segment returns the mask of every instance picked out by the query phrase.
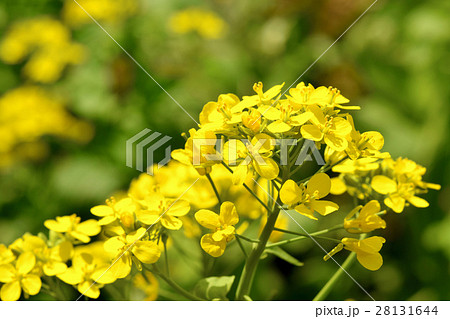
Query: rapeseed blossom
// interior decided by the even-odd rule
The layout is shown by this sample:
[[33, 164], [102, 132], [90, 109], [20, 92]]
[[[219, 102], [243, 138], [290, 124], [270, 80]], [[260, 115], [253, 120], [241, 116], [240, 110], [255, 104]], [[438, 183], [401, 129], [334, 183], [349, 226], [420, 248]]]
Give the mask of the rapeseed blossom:
[[199, 8], [188, 8], [183, 10], [179, 11], [172, 15], [169, 25], [172, 31], [179, 34], [185, 34], [191, 32], [196, 32], [202, 37], [208, 39], [216, 39], [220, 38], [224, 35], [227, 26], [226, 22], [215, 13], [211, 11]]
[[[299, 84], [282, 97], [283, 83], [264, 91], [262, 82], [253, 85], [254, 95], [239, 97], [231, 93], [219, 95], [218, 100], [205, 104], [199, 117], [200, 127], [190, 129], [183, 149], [172, 150], [173, 161], [164, 167], [154, 166], [154, 175], [142, 174], [132, 181], [128, 190], [106, 200], [106, 204], [93, 206], [90, 210], [94, 218], [83, 221], [76, 215], [57, 216], [44, 222], [49, 234], [40, 233], [36, 236], [27, 233], [8, 246], [0, 245], [0, 276], [2, 300], [17, 300], [40, 292], [61, 298], [54, 290], [59, 279], [89, 298], [99, 298], [105, 285], [117, 285], [128, 280], [137, 290], [136, 294], [147, 300], [154, 300], [158, 297], [159, 280], [164, 281], [179, 295], [192, 300], [206, 298], [201, 293], [204, 285], [223, 280], [228, 283], [233, 277], [204, 277], [192, 294], [175, 281], [179, 257], [190, 263], [196, 256], [202, 255], [203, 271], [212, 273], [217, 270], [207, 254], [215, 258], [222, 257], [229, 245], [242, 251], [236, 256], [231, 248], [228, 254], [239, 263], [244, 263], [236, 290], [236, 300], [248, 299], [253, 278], [259, 261], [270, 254], [298, 266], [302, 264], [281, 247], [286, 244], [317, 237], [321, 240], [339, 243], [324, 259], [344, 250], [354, 252], [347, 257], [350, 264], [354, 255], [362, 266], [374, 272], [384, 264], [380, 252], [387, 236], [371, 236], [372, 231], [385, 232], [391, 230], [381, 216], [392, 211], [400, 213], [409, 205], [425, 208], [429, 204], [421, 196], [430, 189], [439, 189], [440, 185], [424, 182], [425, 168], [408, 159], [392, 159], [388, 152], [383, 151], [384, 137], [377, 131], [359, 132], [356, 128], [352, 116], [345, 112], [361, 109], [348, 101], [336, 88]], [[307, 140], [313, 141], [324, 154], [326, 164], [309, 177], [296, 162]], [[313, 220], [333, 221], [329, 228], [319, 230], [307, 236], [289, 228], [289, 208]], [[337, 206], [335, 198], [324, 200], [330, 193], [335, 196], [347, 193], [356, 201], [350, 213], [343, 211], [348, 205]], [[16, 91], [0, 100], [0, 111], [8, 116], [7, 102], [19, 101]], [[7, 135], [0, 147], [12, 148], [21, 131], [17, 128], [17, 136]], [[282, 150], [277, 140], [285, 138], [295, 140], [288, 150]], [[39, 95], [35, 89], [24, 90], [32, 99]], [[40, 134], [32, 135], [33, 141], [49, 131], [35, 129]], [[284, 233], [294, 237], [280, 241]], [[228, 299], [223, 295], [206, 299]], [[282, 164], [283, 151], [288, 159]], [[333, 236], [328, 234], [337, 230], [341, 231]], [[359, 239], [348, 235], [359, 234]], [[341, 210], [330, 218], [326, 216]], [[329, 171], [336, 177], [330, 178]]]
[[220, 257], [224, 253], [227, 243], [234, 239], [235, 230], [236, 230], [234, 226], [239, 222], [239, 217], [233, 203], [229, 202], [224, 202], [221, 206], [219, 215], [209, 210], [199, 210], [195, 215], [197, 222], [205, 228], [212, 230], [212, 233], [204, 235], [201, 239], [201, 247], [209, 254], [214, 257]]
[[23, 69], [24, 75], [34, 82], [45, 83], [52, 83], [59, 79], [66, 66], [80, 64], [85, 58], [86, 53], [84, 47], [71, 41], [71, 34], [69, 29], [58, 20], [47, 17], [40, 17], [22, 21], [15, 23], [7, 33], [0, 43], [0, 59], [6, 63], [11, 64], [18, 64], [30, 56]]

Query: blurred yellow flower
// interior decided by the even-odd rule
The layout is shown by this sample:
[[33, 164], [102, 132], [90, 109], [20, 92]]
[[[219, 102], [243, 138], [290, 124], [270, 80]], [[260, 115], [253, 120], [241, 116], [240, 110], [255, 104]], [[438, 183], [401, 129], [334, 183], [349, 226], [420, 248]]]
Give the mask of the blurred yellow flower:
[[170, 18], [169, 26], [172, 31], [179, 34], [185, 34], [191, 32], [197, 32], [202, 37], [208, 39], [217, 39], [223, 36], [227, 28], [226, 22], [215, 13], [211, 11], [199, 8], [188, 8], [177, 12]]
[[16, 256], [15, 256], [10, 248], [5, 246], [4, 244], [0, 244], [0, 265], [8, 264], [15, 260], [16, 258]]
[[141, 290], [145, 293], [145, 301], [153, 301], [157, 299], [158, 295], [159, 287], [159, 283], [155, 276], [150, 272], [148, 271], [142, 271], [144, 272], [138, 274], [133, 278], [133, 282], [134, 286]]
[[23, 71], [26, 76], [33, 81], [44, 83], [52, 83], [59, 79], [64, 69], [67, 65], [72, 65], [81, 63], [85, 57], [85, 50], [81, 45], [71, 42], [71, 37], [70, 30], [59, 21], [48, 17], [40, 17], [18, 22], [11, 27], [0, 44], [0, 59], [9, 64], [17, 64], [24, 60], [30, 54], [30, 59], [25, 65]]
[[[90, 23], [94, 23], [90, 17], [85, 13], [87, 12], [97, 20], [110, 23], [117, 23], [123, 21], [123, 20], [136, 14], [139, 8], [137, 0], [78, 0], [79, 5], [71, 0], [65, 0], [62, 13], [64, 21], [69, 25], [75, 27]], [[79, 7], [83, 7], [83, 10]]]
[[93, 135], [93, 130], [92, 126], [75, 118], [68, 112], [64, 108], [61, 102], [41, 88], [33, 86], [24, 86], [11, 90], [0, 97], [0, 168], [11, 165], [18, 160], [43, 157], [46, 153], [46, 145], [39, 140], [46, 135], [51, 135], [73, 140], [82, 143], [89, 141]]

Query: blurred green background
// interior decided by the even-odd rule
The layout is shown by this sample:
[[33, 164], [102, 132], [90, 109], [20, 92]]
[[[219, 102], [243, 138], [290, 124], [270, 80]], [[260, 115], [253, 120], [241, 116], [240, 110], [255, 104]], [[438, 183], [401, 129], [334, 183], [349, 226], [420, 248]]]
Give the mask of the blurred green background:
[[[450, 178], [449, 149], [446, 143], [449, 136], [449, 93], [450, 3], [436, 0], [385, 1], [379, 0], [300, 80], [316, 85], [335, 86], [355, 105], [363, 107], [353, 115], [359, 131], [378, 130], [385, 136], [385, 150], [395, 156], [407, 157], [428, 168], [424, 180], [442, 185], [442, 190], [424, 196], [432, 205], [424, 210], [410, 207], [402, 214], [390, 214], [387, 219], [388, 229], [382, 233], [388, 240], [382, 251], [385, 262], [381, 270], [372, 273], [355, 264], [349, 272], [378, 300], [450, 300], [450, 190], [448, 182]], [[146, 127], [173, 137], [172, 148], [182, 147], [183, 140], [180, 135], [195, 124], [120, 48], [71, 1], [41, 0], [5, 0], [0, 3], [0, 42], [8, 39], [15, 24], [48, 16], [66, 27], [72, 42], [82, 46], [84, 54], [82, 61], [65, 66], [56, 81], [39, 81], [22, 72], [28, 57], [14, 64], [4, 60], [0, 65], [0, 97], [25, 85], [36, 85], [62, 103], [65, 116], [94, 130], [92, 136], [78, 139], [48, 127], [33, 140], [18, 139], [14, 145], [0, 153], [6, 160], [0, 160], [0, 243], [8, 244], [27, 231], [34, 233], [44, 230], [43, 221], [48, 218], [75, 213], [89, 218], [89, 208], [102, 202], [116, 191], [124, 189], [139, 172], [125, 166], [125, 141]], [[214, 100], [223, 92], [249, 96], [254, 82], [261, 81], [268, 87], [285, 82], [289, 86], [373, 2], [348, 0], [260, 1], [218, 0], [214, 1], [150, 0], [96, 1], [87, 10], [91, 12], [116, 40], [182, 105], [196, 118], [206, 102]], [[321, 261], [322, 251], [308, 244], [290, 248], [290, 252], [306, 263], [304, 267], [290, 268], [281, 261], [270, 264], [262, 262], [254, 287], [255, 299], [307, 300], [312, 298], [337, 268], [335, 264]], [[330, 299], [368, 298], [349, 278], [342, 278], [338, 289], [333, 290]], [[7, 142], [1, 131], [9, 122], [0, 100], [0, 145]], [[4, 109], [14, 109], [16, 105], [3, 102]], [[23, 118], [32, 121], [32, 115], [21, 113]]]

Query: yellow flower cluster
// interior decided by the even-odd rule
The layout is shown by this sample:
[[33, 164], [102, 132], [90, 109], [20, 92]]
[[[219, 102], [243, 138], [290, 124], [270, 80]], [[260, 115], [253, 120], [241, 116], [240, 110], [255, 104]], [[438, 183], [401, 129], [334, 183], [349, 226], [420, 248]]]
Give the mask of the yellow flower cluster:
[[347, 192], [351, 195], [363, 201], [374, 199], [384, 202], [385, 205], [396, 213], [400, 213], [410, 204], [416, 207], [422, 208], [430, 206], [425, 199], [415, 196], [426, 193], [428, 189], [439, 190], [441, 185], [423, 182], [422, 178], [426, 171], [426, 168], [406, 158], [399, 158], [395, 160], [390, 158], [365, 163], [348, 160], [339, 165], [333, 167], [333, 170], [341, 173], [339, 177], [333, 178], [332, 194], [340, 194]]
[[[153, 275], [166, 282], [184, 297], [194, 300], [202, 299], [181, 288], [170, 277], [167, 250], [176, 243], [169, 241], [175, 232], [181, 230], [185, 237], [200, 242], [201, 249], [215, 259], [225, 254], [227, 247], [236, 243], [246, 261], [236, 290], [236, 299], [243, 300], [249, 294], [253, 277], [259, 260], [270, 253], [298, 266], [302, 264], [279, 246], [314, 237], [340, 243], [323, 258], [328, 259], [344, 249], [352, 252], [361, 265], [370, 270], [378, 270], [384, 262], [380, 252], [385, 240], [382, 236], [368, 236], [372, 231], [386, 229], [386, 222], [380, 217], [390, 209], [399, 213], [409, 204], [425, 208], [429, 203], [417, 196], [431, 189], [439, 189], [439, 185], [422, 182], [425, 168], [407, 159], [392, 160], [388, 153], [382, 151], [384, 140], [380, 132], [358, 132], [347, 110], [359, 110], [358, 106], [347, 106], [348, 101], [336, 88], [299, 84], [282, 98], [282, 83], [264, 92], [262, 82], [252, 86], [256, 94], [240, 98], [233, 94], [221, 94], [216, 101], [207, 103], [200, 114], [200, 127], [190, 129], [183, 149], [173, 150], [172, 157], [176, 160], [161, 168], [154, 166], [154, 176], [142, 174], [132, 182], [126, 194], [107, 199], [105, 205], [97, 205], [90, 210], [95, 219], [83, 221], [76, 215], [61, 216], [44, 222], [50, 234], [35, 236], [27, 234], [9, 246], [0, 245], [0, 266], [1, 298], [5, 300], [18, 300], [23, 292], [25, 297], [37, 294], [41, 289], [51, 294], [56, 278], [72, 286], [87, 297], [98, 298], [102, 287], [122, 278], [129, 278], [148, 300], [156, 299], [159, 284]], [[286, 229], [289, 225], [286, 213], [294, 211], [311, 220], [323, 219], [341, 208], [326, 197], [330, 194], [338, 195], [348, 191], [360, 203], [339, 224], [307, 235]], [[323, 150], [325, 164], [312, 176], [305, 178], [299, 174], [303, 161], [298, 160], [308, 142]], [[340, 229], [350, 234], [339, 239], [321, 236]], [[160, 272], [158, 260], [164, 255], [165, 272]], [[280, 241], [280, 233], [298, 236]], [[331, 170], [340, 175], [331, 179], [327, 173]], [[247, 236], [259, 236], [255, 240]], [[360, 238], [350, 237], [356, 233]]]
[[[265, 91], [261, 82], [253, 85], [254, 95], [240, 98], [231, 93], [220, 95], [217, 101], [207, 102], [200, 114], [200, 129], [191, 129], [184, 149], [172, 151], [172, 157], [180, 162], [195, 168], [200, 175], [209, 175], [220, 162], [231, 169], [233, 185], [242, 185], [248, 180], [266, 179], [279, 189], [279, 199], [286, 207], [314, 220], [318, 219], [314, 213], [326, 216], [338, 210], [339, 206], [335, 202], [322, 199], [329, 194], [342, 194], [346, 190], [367, 205], [355, 208], [344, 221], [344, 227], [350, 233], [367, 233], [387, 226], [379, 216], [381, 207], [378, 201], [383, 201], [386, 206], [397, 212], [402, 211], [406, 201], [418, 207], [426, 207], [428, 203], [414, 194], [424, 192], [428, 188], [438, 189], [437, 185], [422, 182], [421, 177], [425, 172], [424, 168], [412, 162], [400, 159], [396, 161], [392, 160], [389, 153], [381, 151], [385, 140], [379, 132], [371, 131], [362, 133], [356, 130], [352, 116], [345, 111], [361, 109], [360, 107], [346, 105], [349, 101], [335, 88], [322, 86], [317, 88], [302, 82], [290, 90], [283, 98], [280, 94], [284, 83]], [[232, 218], [231, 208], [226, 209], [222, 206], [220, 216], [208, 210], [198, 212], [195, 217], [199, 223], [214, 232], [204, 236], [201, 241], [203, 249], [214, 256], [222, 256], [226, 242], [234, 238], [234, 224], [224, 221], [222, 214], [226, 214], [228, 219], [237, 222], [239, 217]], [[364, 239], [344, 238], [338, 247], [357, 252], [358, 259], [364, 267], [375, 271], [382, 265], [382, 259], [378, 252], [385, 241], [380, 236]], [[292, 178], [302, 163], [297, 163], [295, 156], [299, 155], [302, 143], [306, 140], [313, 141], [318, 150], [325, 145], [324, 152], [326, 163], [315, 175], [299, 182]], [[276, 140], [295, 139], [288, 153], [290, 159], [283, 166], [283, 151]], [[341, 174], [339, 178], [331, 178], [324, 172], [330, 169]], [[368, 176], [372, 178], [368, 186], [364, 184]]]
[[71, 41], [71, 34], [69, 29], [59, 21], [48, 17], [41, 17], [17, 22], [7, 32], [0, 44], [0, 59], [6, 63], [11, 64], [17, 64], [22, 62], [29, 56], [28, 60], [23, 67], [23, 72], [26, 77], [35, 82], [46, 83], [50, 83], [54, 82], [60, 78], [63, 71], [67, 65], [73, 65], [81, 63], [84, 59], [85, 55], [85, 50], [81, 45]]
[[46, 154], [46, 144], [40, 141], [41, 136], [50, 135], [70, 139], [79, 142], [87, 142], [92, 138], [93, 132], [93, 128], [88, 123], [78, 120], [68, 113], [64, 108], [62, 102], [57, 99], [43, 89], [35, 86], [24, 86], [11, 90], [0, 97], [0, 167], [8, 166], [18, 160], [38, 158]]
[[170, 18], [170, 27], [173, 32], [180, 34], [185, 34], [191, 32], [196, 32], [202, 37], [208, 39], [217, 39], [222, 37], [226, 29], [226, 22], [213, 12], [208, 10], [197, 8], [189, 8], [177, 12]]
[[[98, 21], [113, 23], [117, 23], [137, 13], [138, 9], [138, 0], [78, 0], [79, 5], [71, 0], [65, 0], [62, 14], [63, 16], [63, 20], [70, 26], [76, 27], [93, 22], [92, 19], [85, 13], [87, 12]], [[80, 6], [84, 8], [84, 10], [80, 8]]]

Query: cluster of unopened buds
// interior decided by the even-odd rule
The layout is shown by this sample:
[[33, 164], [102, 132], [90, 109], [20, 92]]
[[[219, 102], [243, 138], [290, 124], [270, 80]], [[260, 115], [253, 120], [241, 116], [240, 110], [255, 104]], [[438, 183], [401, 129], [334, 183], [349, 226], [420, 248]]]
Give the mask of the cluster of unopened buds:
[[[217, 101], [207, 103], [199, 115], [199, 128], [190, 128], [184, 148], [172, 151], [173, 162], [155, 171], [155, 175], [142, 174], [132, 182], [128, 191], [92, 208], [91, 213], [97, 218], [83, 221], [75, 215], [57, 217], [44, 223], [50, 233], [34, 235], [26, 234], [8, 246], [0, 245], [0, 265], [1, 299], [16, 300], [21, 296], [36, 295], [41, 291], [63, 300], [59, 280], [72, 286], [88, 298], [98, 298], [103, 287], [124, 278], [131, 281], [151, 299], [156, 298], [157, 280], [165, 281], [180, 297], [195, 300], [228, 298], [227, 293], [235, 286], [235, 300], [250, 300], [252, 282], [259, 260], [269, 253], [297, 265], [302, 264], [280, 247], [305, 239], [327, 239], [338, 244], [323, 259], [328, 259], [343, 249], [351, 251], [362, 266], [370, 270], [377, 270], [384, 264], [380, 252], [385, 241], [383, 237], [370, 235], [374, 230], [389, 231], [383, 216], [391, 210], [399, 214], [408, 206], [427, 207], [429, 202], [418, 196], [441, 186], [421, 181], [426, 169], [407, 158], [392, 159], [389, 153], [381, 151], [385, 140], [378, 131], [360, 132], [356, 129], [349, 111], [359, 110], [359, 106], [347, 106], [348, 101], [337, 89], [301, 84], [282, 93], [283, 85], [277, 85], [264, 92], [262, 83], [256, 83], [253, 88], [255, 94], [241, 99], [233, 94], [221, 94]], [[220, 279], [228, 289], [217, 297], [202, 294], [203, 280], [193, 292], [180, 286], [171, 276], [169, 268], [176, 267], [177, 260], [169, 260], [167, 252], [176, 247], [181, 235], [188, 242], [199, 243], [206, 260], [230, 253], [242, 259], [242, 273], [233, 286], [233, 277], [209, 277], [207, 284], [212, 285]], [[340, 223], [306, 234], [298, 214], [320, 223], [329, 215], [341, 211], [335, 196], [346, 193], [355, 199], [355, 206]], [[303, 164], [314, 157], [318, 165], [315, 174], [310, 174]], [[348, 234], [339, 238], [322, 236], [339, 230]], [[293, 221], [303, 232], [286, 228]], [[281, 236], [295, 236], [281, 241]]]

